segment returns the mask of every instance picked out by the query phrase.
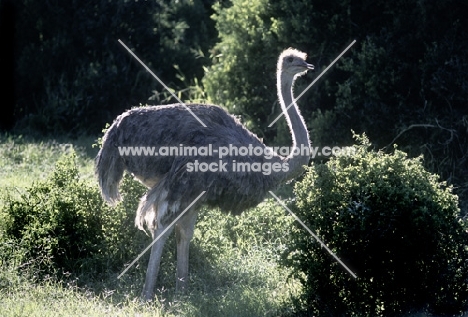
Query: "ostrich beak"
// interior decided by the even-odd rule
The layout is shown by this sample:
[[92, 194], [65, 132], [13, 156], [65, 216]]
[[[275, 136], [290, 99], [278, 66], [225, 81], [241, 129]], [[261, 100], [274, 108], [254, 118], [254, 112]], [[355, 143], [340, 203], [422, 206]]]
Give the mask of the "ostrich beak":
[[315, 72], [315, 70], [314, 65], [310, 64], [305, 62], [305, 67], [309, 70], [313, 72]]

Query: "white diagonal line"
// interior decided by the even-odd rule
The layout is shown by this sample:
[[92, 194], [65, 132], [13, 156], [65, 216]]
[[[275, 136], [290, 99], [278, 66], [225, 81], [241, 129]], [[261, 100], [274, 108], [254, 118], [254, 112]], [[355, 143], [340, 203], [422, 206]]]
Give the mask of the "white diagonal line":
[[164, 229], [143, 251], [138, 255], [136, 259], [129, 264], [125, 269], [117, 278], [118, 279], [119, 279], [137, 262], [154, 244], [172, 227], [195, 203], [196, 202], [200, 199], [200, 197], [206, 193], [206, 191], [203, 191], [183, 212], [177, 217], [175, 218], [173, 222]]
[[340, 259], [325, 245], [318, 236], [309, 229], [292, 211], [271, 191], [268, 192], [292, 215], [292, 216], [320, 243], [322, 247], [324, 247], [344, 268], [355, 278], [357, 278], [357, 277], [344, 263], [341, 259]]
[[[357, 40], [353, 40], [353, 42], [328, 66], [320, 75], [316, 77], [314, 81], [305, 88], [303, 92], [296, 97], [291, 104], [287, 106], [286, 111], [298, 100], [304, 95], [306, 91], [312, 87], [318, 80], [322, 76], [328, 71], [328, 69], [332, 67], [351, 47], [356, 41]], [[284, 115], [283, 111], [282, 113], [278, 115], [276, 119], [272, 121], [268, 127], [272, 127], [273, 124]]]
[[164, 82], [159, 79], [150, 68], [146, 66], [146, 64], [141, 61], [120, 39], [118, 41], [135, 59], [153, 76], [170, 94], [181, 104], [191, 113], [191, 115], [201, 123], [203, 127], [207, 127], [201, 119], [193, 113], [191, 109], [174, 94], [164, 83]]

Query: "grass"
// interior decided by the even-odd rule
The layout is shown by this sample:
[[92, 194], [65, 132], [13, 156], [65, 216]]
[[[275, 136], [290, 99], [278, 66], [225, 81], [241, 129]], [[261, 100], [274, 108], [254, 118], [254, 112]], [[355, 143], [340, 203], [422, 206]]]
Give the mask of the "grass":
[[21, 136], [0, 135], [0, 188], [9, 187], [25, 187], [38, 180], [44, 179], [54, 168], [55, 162], [64, 154], [70, 152], [73, 148], [78, 154], [78, 164], [80, 172], [83, 177], [91, 180], [93, 176], [93, 158], [97, 153], [98, 150], [91, 145], [95, 142], [95, 138], [88, 137], [78, 140], [36, 140], [33, 138]]
[[124, 302], [117, 303], [113, 303], [99, 297], [91, 293], [86, 293], [79, 289], [74, 289], [70, 287], [65, 287], [57, 283], [43, 283], [39, 285], [23, 282], [14, 292], [2, 292], [1, 306], [0, 310], [3, 316], [35, 316], [39, 317], [50, 316], [163, 316], [160, 309], [154, 305], [142, 303], [135, 300], [128, 300]]
[[[282, 208], [272, 201], [267, 201], [260, 206], [237, 217], [222, 214], [216, 210], [203, 210], [200, 214], [191, 248], [190, 261], [190, 291], [183, 295], [175, 293], [175, 240], [172, 236], [166, 245], [156, 294], [158, 300], [151, 303], [143, 303], [139, 297], [143, 283], [148, 254], [143, 258], [119, 280], [115, 278], [133, 258], [122, 259], [120, 271], [112, 270], [102, 273], [92, 272], [92, 262], [87, 263], [91, 270], [77, 273], [68, 272], [62, 276], [44, 276], [34, 270], [34, 258], [27, 263], [16, 263], [6, 256], [1, 251], [15, 249], [11, 241], [1, 240], [5, 235], [0, 231], [0, 310], [0, 316], [216, 316], [279, 316], [290, 315], [293, 310], [293, 298], [301, 290], [296, 280], [288, 279], [289, 271], [278, 265], [279, 253], [284, 249], [288, 231], [293, 221]], [[0, 200], [2, 191], [14, 189], [19, 192], [41, 179], [45, 179], [54, 169], [54, 165], [61, 156], [72, 149], [77, 153], [77, 163], [81, 178], [97, 186], [93, 173], [93, 159], [98, 149], [90, 147], [96, 140], [90, 137], [79, 140], [35, 140], [19, 136], [2, 135], [0, 139]]]

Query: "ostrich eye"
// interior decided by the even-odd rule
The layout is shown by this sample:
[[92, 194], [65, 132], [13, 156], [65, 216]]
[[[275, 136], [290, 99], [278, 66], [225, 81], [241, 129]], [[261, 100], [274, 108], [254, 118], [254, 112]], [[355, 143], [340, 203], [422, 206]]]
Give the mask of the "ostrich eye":
[[288, 57], [287, 60], [290, 64], [291, 63], [293, 62], [293, 57]]

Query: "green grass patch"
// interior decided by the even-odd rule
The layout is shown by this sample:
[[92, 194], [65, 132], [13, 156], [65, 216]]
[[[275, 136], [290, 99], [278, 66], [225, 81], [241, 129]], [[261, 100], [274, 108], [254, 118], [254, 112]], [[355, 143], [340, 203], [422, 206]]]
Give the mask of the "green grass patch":
[[35, 316], [39, 317], [50, 316], [107, 316], [163, 316], [161, 308], [153, 304], [143, 303], [136, 299], [125, 299], [119, 302], [115, 302], [110, 299], [106, 298], [106, 294], [96, 295], [94, 293], [78, 288], [69, 285], [65, 286], [59, 283], [53, 282], [31, 283], [27, 281], [23, 281], [14, 290], [0, 290], [0, 311], [3, 317], [24, 316]]
[[93, 167], [92, 160], [98, 150], [91, 146], [96, 138], [90, 137], [85, 137], [79, 140], [55, 139], [36, 140], [30, 137], [6, 135], [0, 135], [0, 188], [11, 187], [25, 187], [36, 181], [44, 179], [53, 171], [55, 164], [62, 155], [73, 151], [77, 153], [77, 163], [80, 173], [83, 177], [91, 180], [93, 176]]

